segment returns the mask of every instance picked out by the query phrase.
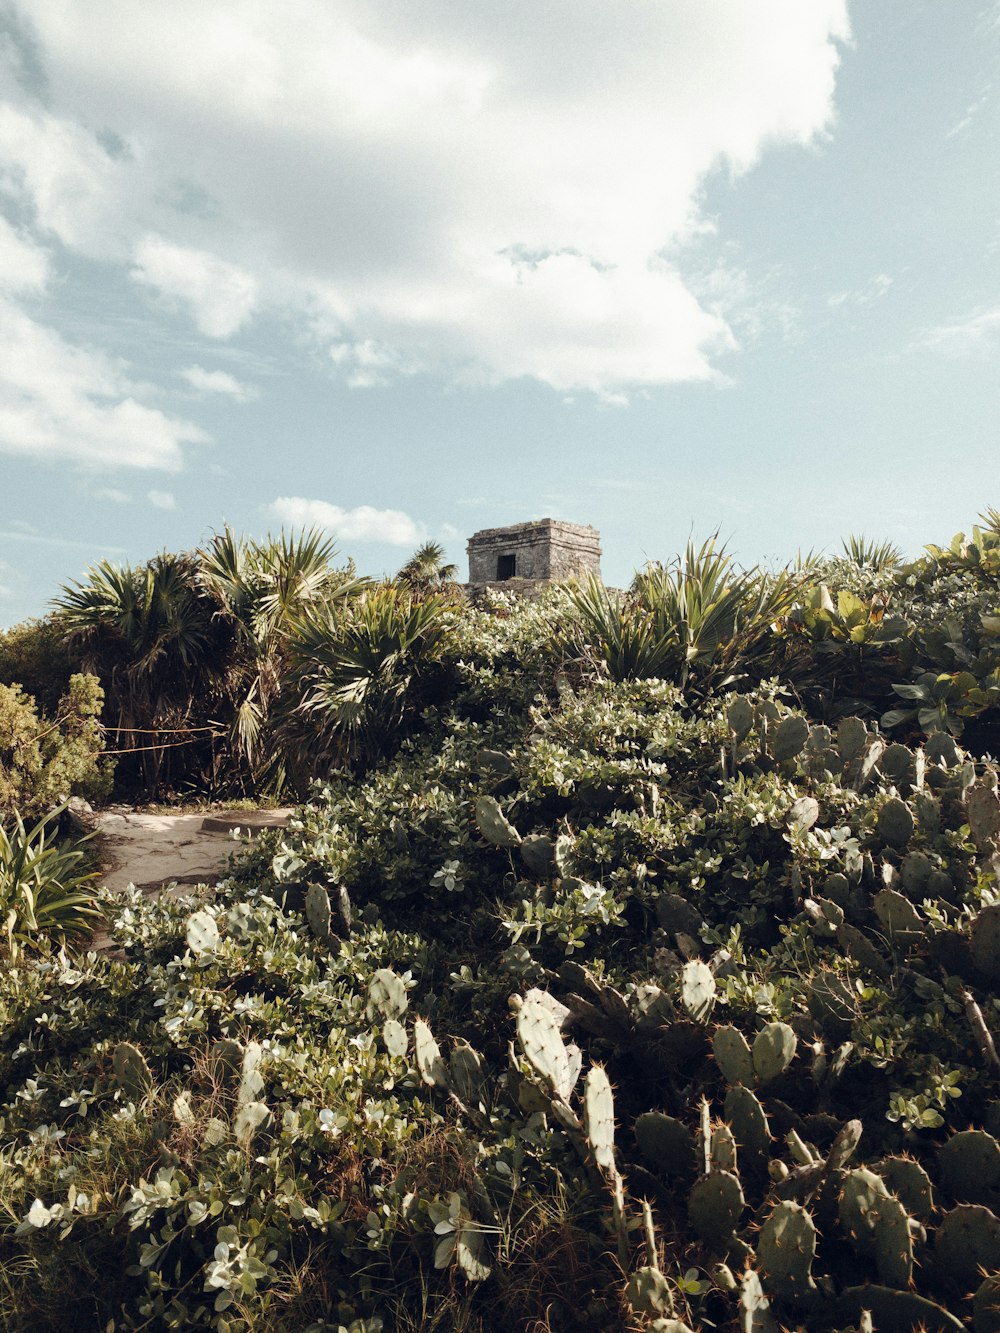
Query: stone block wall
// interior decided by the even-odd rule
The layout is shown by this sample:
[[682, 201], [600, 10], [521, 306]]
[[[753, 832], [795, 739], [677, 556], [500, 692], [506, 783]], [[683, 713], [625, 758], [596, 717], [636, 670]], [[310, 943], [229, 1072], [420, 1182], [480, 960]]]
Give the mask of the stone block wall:
[[548, 519], [480, 531], [470, 538], [467, 547], [469, 562], [469, 583], [473, 585], [503, 583], [511, 579], [529, 581], [556, 582], [593, 573], [600, 578], [600, 540], [598, 531], [592, 527]]

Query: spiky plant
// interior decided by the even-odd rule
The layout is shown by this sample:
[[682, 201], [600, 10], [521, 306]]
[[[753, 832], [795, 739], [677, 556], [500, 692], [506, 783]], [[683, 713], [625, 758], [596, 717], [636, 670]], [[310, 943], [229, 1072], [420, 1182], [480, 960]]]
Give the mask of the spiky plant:
[[860, 534], [852, 534], [842, 542], [842, 547], [847, 558], [860, 568], [879, 573], [897, 568], [902, 562], [903, 557], [900, 548], [888, 540], [878, 542], [871, 540]]

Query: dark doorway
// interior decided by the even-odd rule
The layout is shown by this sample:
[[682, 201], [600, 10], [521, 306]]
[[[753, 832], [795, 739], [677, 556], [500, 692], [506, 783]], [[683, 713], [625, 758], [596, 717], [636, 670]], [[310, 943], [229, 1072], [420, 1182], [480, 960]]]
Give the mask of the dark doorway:
[[505, 554], [499, 556], [497, 562], [497, 581], [503, 581], [516, 577], [516, 554]]

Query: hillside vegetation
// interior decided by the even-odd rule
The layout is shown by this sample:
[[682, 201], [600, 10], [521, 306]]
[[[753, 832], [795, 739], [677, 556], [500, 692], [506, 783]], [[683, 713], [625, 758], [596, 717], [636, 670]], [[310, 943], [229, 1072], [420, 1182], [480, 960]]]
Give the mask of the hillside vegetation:
[[1, 979], [0, 1325], [21, 1330], [453, 1330], [603, 1333], [607, 1330], [1000, 1330], [1000, 861], [1000, 733], [1000, 515], [990, 511], [975, 530], [905, 566], [891, 547], [853, 539], [840, 557], [772, 572], [739, 569], [710, 542], [642, 572], [623, 595], [590, 584], [467, 607], [426, 560], [386, 585], [361, 581], [314, 537], [246, 545], [227, 533], [206, 550], [123, 572], [104, 567], [61, 597], [52, 618], [9, 634], [0, 662], [33, 666], [20, 682], [47, 709], [33, 636], [66, 645], [62, 669], [97, 675], [121, 791], [297, 792], [304, 799], [288, 830], [264, 835], [212, 894], [182, 901], [103, 897], [115, 950], [71, 953], [84, 930], [31, 929], [23, 913], [27, 858], [0, 853], [0, 884], [19, 923]]

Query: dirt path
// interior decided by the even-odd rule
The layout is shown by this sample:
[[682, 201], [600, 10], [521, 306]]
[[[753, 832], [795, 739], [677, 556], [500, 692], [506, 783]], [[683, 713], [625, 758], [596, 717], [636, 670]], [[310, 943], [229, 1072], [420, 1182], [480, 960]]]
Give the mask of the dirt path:
[[225, 876], [229, 857], [238, 847], [231, 830], [239, 829], [244, 838], [267, 828], [283, 827], [287, 823], [291, 808], [273, 810], [157, 815], [131, 811], [104, 811], [96, 818], [102, 846], [111, 863], [100, 881], [110, 889], [122, 890], [131, 883], [146, 893], [155, 894], [173, 882], [180, 886], [215, 882]]

